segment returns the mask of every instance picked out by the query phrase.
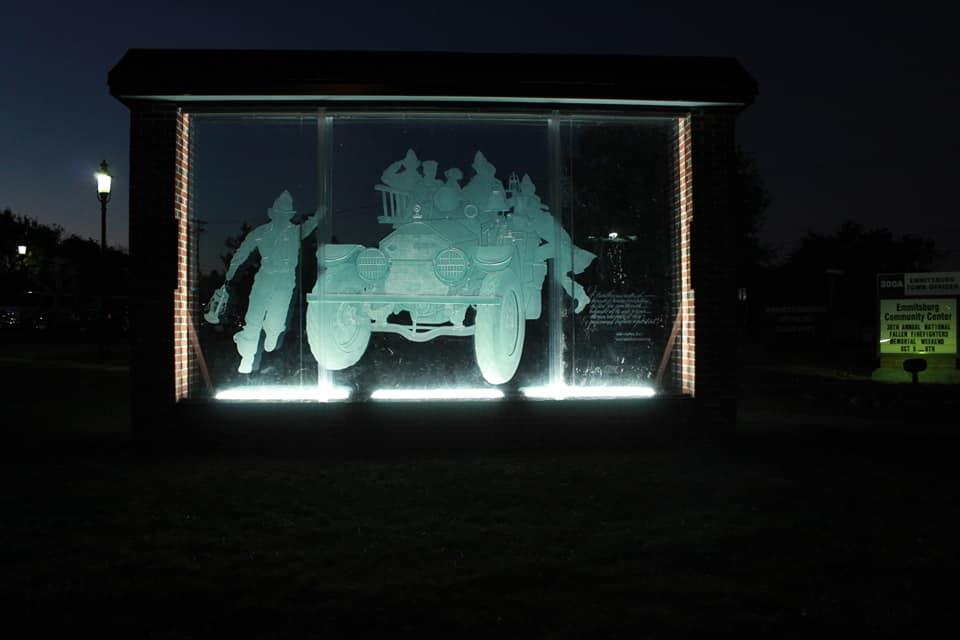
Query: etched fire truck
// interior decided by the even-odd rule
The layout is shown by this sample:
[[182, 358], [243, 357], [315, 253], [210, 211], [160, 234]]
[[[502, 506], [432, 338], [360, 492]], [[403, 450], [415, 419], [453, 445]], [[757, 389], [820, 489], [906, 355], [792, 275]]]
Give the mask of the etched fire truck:
[[515, 373], [523, 351], [526, 321], [541, 317], [541, 293], [549, 258], [555, 261], [554, 272], [580, 312], [590, 299], [573, 278], [590, 264], [595, 255], [572, 245], [569, 236], [541, 201], [529, 176], [510, 175], [507, 188], [495, 177], [495, 169], [479, 151], [472, 164], [475, 174], [466, 186], [460, 187], [460, 169], [447, 169], [444, 181], [436, 177], [437, 162], [420, 162], [411, 149], [405, 159], [389, 166], [375, 190], [381, 194], [382, 212], [377, 222], [393, 226], [376, 248], [355, 244], [321, 244], [318, 250], [318, 279], [308, 297], [307, 330], [311, 350], [321, 367], [337, 371], [354, 365], [366, 351], [372, 332], [391, 332], [415, 342], [426, 342], [440, 336], [473, 336], [477, 364], [485, 380], [491, 384], [507, 383]]

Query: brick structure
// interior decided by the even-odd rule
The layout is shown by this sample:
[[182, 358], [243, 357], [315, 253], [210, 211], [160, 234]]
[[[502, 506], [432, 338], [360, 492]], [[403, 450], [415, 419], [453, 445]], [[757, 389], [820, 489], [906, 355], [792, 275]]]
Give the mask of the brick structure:
[[[491, 54], [392, 54], [331, 52], [288, 52], [133, 51], [129, 52], [110, 74], [110, 91], [131, 109], [130, 248], [135, 287], [131, 300], [133, 426], [138, 437], [161, 434], [174, 416], [183, 417], [187, 399], [205, 383], [191, 333], [201, 303], [196, 294], [197, 254], [190, 249], [197, 236], [191, 216], [191, 111], [207, 109], [283, 112], [284, 105], [328, 107], [443, 109], [453, 103], [457, 108], [486, 109], [486, 97], [497, 107], [539, 113], [585, 105], [593, 112], [607, 110], [675, 119], [675, 165], [673, 169], [673, 305], [678, 317], [667, 376], [686, 397], [662, 401], [695, 402], [697, 414], [714, 422], [731, 422], [735, 405], [736, 297], [729, 184], [734, 174], [734, 130], [737, 113], [752, 100], [757, 87], [735, 61], [724, 59], [647, 58], [628, 56], [503, 56]], [[438, 55], [446, 55], [458, 78], [410, 77], [410, 69], [430, 69]], [[619, 403], [617, 420], [627, 420]], [[527, 421], [538, 417], [525, 408]], [[509, 78], [499, 71], [512, 67]]]

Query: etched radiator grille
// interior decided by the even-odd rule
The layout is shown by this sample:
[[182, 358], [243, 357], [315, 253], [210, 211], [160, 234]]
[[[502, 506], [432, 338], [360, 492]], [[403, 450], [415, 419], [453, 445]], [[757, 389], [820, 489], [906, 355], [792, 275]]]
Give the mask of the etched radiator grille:
[[449, 284], [457, 282], [463, 278], [466, 273], [468, 265], [468, 259], [466, 255], [462, 250], [455, 248], [448, 248], [439, 253], [436, 258], [434, 264], [435, 272], [438, 278], [442, 281]]
[[386, 256], [379, 249], [369, 248], [362, 251], [357, 258], [357, 265], [358, 275], [363, 279], [369, 281], [375, 281], [383, 279], [388, 271], [388, 262]]

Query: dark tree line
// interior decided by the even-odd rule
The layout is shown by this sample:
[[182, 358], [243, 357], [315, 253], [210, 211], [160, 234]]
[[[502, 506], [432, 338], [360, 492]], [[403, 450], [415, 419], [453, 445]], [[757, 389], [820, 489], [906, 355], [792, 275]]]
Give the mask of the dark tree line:
[[808, 231], [793, 250], [781, 261], [769, 269], [766, 287], [771, 295], [776, 294], [778, 303], [789, 302], [821, 305], [827, 308], [832, 317], [844, 322], [862, 336], [870, 333], [875, 322], [876, 277], [879, 273], [935, 271], [947, 255], [939, 250], [933, 240], [912, 235], [897, 236], [887, 228], [871, 228], [847, 219], [830, 233]]
[[[109, 297], [125, 297], [129, 290], [129, 256], [125, 251], [109, 246], [104, 257], [98, 242], [72, 234], [67, 235], [60, 226], [43, 224], [28, 216], [16, 214], [8, 208], [0, 212], [0, 300], [5, 304], [25, 304], [24, 295], [39, 296], [98, 296], [105, 291]], [[23, 255], [18, 249], [21, 245], [27, 248]]]

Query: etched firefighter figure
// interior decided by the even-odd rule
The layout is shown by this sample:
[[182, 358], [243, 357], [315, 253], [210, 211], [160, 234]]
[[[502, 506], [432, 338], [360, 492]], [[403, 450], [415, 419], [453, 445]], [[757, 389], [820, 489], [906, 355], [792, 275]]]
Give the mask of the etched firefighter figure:
[[237, 271], [255, 250], [259, 252], [261, 261], [252, 286], [242, 329], [233, 336], [241, 359], [238, 370], [242, 374], [250, 374], [259, 363], [261, 334], [265, 334], [262, 347], [267, 353], [276, 349], [286, 328], [290, 303], [296, 283], [296, 272], [302, 240], [317, 228], [318, 214], [313, 215], [301, 224], [291, 222], [296, 213], [290, 193], [284, 190], [267, 211], [270, 221], [253, 229], [245, 238], [231, 260], [223, 286], [214, 293], [206, 319], [216, 324], [227, 300], [227, 287]]
[[582, 285], [576, 282], [572, 276], [582, 273], [597, 256], [573, 244], [568, 233], [551, 214], [548, 208], [536, 193], [536, 188], [529, 176], [525, 173], [521, 182], [517, 180], [516, 173], [511, 176], [509, 191], [514, 195], [508, 203], [517, 215], [525, 217], [528, 223], [542, 240], [535, 256], [542, 260], [554, 259], [556, 271], [561, 285], [569, 296], [575, 300], [575, 313], [581, 312], [590, 300]]

